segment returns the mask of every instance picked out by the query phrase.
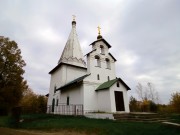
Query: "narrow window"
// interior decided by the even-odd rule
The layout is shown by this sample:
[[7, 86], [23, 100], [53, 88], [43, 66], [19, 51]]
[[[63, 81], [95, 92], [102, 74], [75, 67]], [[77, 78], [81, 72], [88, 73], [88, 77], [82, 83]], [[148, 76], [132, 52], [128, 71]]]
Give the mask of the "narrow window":
[[69, 105], [69, 95], [67, 98], [67, 105]]
[[119, 87], [119, 82], [117, 82], [117, 87]]
[[100, 58], [100, 57], [96, 55], [95, 58], [95, 62], [97, 63], [95, 63], [97, 67], [101, 67]]
[[100, 77], [98, 73], [97, 78], [97, 80], [100, 80]]
[[52, 112], [54, 112], [55, 103], [55, 99], [53, 97], [52, 104]]
[[109, 82], [110, 78], [108, 75], [108, 80]]
[[58, 98], [56, 101], [56, 106], [58, 106]]
[[105, 54], [104, 48], [101, 44], [100, 46], [100, 52], [101, 54]]
[[54, 93], [56, 93], [56, 86], [54, 86]]
[[107, 69], [111, 69], [110, 61], [107, 57], [105, 60], [106, 60], [106, 67]]

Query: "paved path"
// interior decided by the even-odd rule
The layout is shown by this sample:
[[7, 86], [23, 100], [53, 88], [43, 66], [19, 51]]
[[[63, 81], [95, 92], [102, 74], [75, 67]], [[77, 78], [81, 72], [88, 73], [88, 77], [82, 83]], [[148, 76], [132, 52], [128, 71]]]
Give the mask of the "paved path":
[[168, 122], [162, 122], [162, 123], [175, 126], [180, 127], [180, 124], [176, 123]]
[[87, 133], [74, 131], [63, 130], [55, 131], [48, 131], [50, 132], [35, 130], [29, 130], [19, 129], [15, 129], [0, 127], [0, 135], [87, 135]]

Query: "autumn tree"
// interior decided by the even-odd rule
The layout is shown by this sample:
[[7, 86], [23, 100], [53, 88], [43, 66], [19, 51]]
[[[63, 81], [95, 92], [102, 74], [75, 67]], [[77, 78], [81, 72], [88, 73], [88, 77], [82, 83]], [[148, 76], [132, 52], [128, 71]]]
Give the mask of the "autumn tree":
[[27, 89], [27, 85], [26, 82], [23, 77], [24, 72], [25, 72], [23, 68], [26, 65], [24, 60], [23, 60], [21, 55], [21, 51], [18, 47], [17, 43], [14, 41], [10, 41], [9, 38], [0, 37], [0, 104], [1, 102], [0, 107], [1, 112], [7, 112], [13, 107], [18, 105], [22, 97], [22, 95], [23, 91]]
[[23, 93], [23, 97], [21, 101], [21, 104], [23, 113], [45, 113], [47, 108], [47, 98], [45, 96], [36, 94], [29, 88], [28, 90]]
[[170, 107], [171, 106], [174, 112], [180, 113], [180, 93], [178, 92], [174, 93], [171, 95], [170, 103]]
[[131, 112], [135, 112], [139, 111], [139, 105], [137, 99], [136, 101], [136, 97], [135, 99], [132, 95], [130, 98], [129, 104], [130, 110]]

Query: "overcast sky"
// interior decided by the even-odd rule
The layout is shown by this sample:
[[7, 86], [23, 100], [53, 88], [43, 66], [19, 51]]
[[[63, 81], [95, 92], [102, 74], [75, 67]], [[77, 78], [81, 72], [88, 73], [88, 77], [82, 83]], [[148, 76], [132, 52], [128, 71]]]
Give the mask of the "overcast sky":
[[89, 44], [96, 40], [97, 34], [97, 26], [100, 25], [103, 38], [113, 47], [109, 50], [117, 60], [116, 67], [117, 76], [123, 79], [129, 86], [133, 90], [129, 91], [129, 95], [137, 96], [135, 92], [135, 88], [138, 82], [145, 84], [150, 81], [159, 93], [161, 103], [168, 103], [172, 93], [177, 91], [180, 92], [180, 0], [63, 0], [0, 0], [0, 36], [8, 37], [17, 42], [22, 52], [23, 59], [25, 60], [26, 64], [24, 77], [28, 81], [28, 85], [38, 94], [47, 94], [49, 90], [50, 78], [48, 72], [56, 66], [69, 35], [71, 28], [72, 14], [76, 15], [78, 38], [84, 54], [85, 54], [92, 50]]

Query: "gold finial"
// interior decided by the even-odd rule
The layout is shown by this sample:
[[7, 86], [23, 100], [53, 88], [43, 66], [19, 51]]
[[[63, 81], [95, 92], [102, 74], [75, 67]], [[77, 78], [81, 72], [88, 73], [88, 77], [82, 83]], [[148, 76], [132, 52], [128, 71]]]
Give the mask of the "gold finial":
[[100, 26], [96, 27], [98, 28], [98, 33], [100, 36], [101, 33], [100, 28], [101, 30]]
[[75, 21], [76, 16], [75, 15], [71, 15], [73, 16], [73, 21]]

